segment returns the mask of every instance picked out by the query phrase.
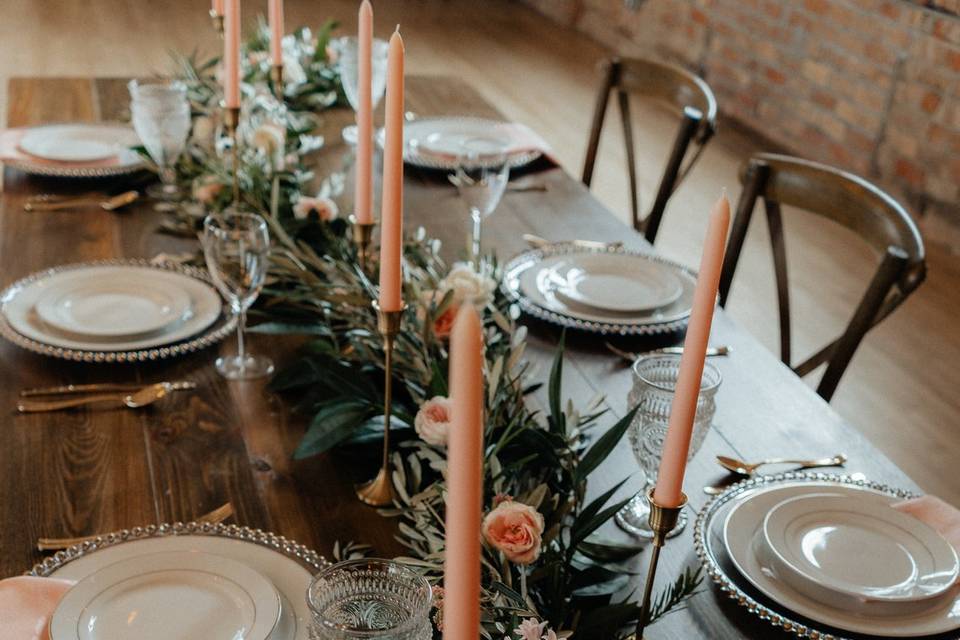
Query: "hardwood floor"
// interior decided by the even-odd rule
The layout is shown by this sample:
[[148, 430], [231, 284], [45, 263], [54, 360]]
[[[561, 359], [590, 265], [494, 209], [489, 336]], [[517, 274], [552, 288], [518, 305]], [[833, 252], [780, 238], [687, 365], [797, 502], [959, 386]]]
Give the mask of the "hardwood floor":
[[[383, 37], [399, 22], [407, 43], [408, 71], [462, 76], [510, 117], [533, 126], [552, 144], [561, 163], [574, 175], [579, 175], [597, 79], [595, 66], [608, 52], [580, 34], [555, 26], [534, 12], [506, 0], [471, 2], [464, 0], [399, 0], [375, 3], [377, 33]], [[960, 504], [960, 482], [954, 468], [960, 457], [960, 336], [955, 319], [960, 315], [960, 263], [948, 250], [931, 243], [928, 281], [898, 312], [867, 337], [834, 398], [833, 405], [928, 490]], [[168, 50], [215, 52], [220, 45], [212, 33], [203, 0], [171, 0], [153, 3], [118, 0], [4, 0], [4, 20], [0, 22], [0, 77], [0, 108], [6, 113], [6, 78], [16, 75], [129, 75], [162, 72], [169, 68]], [[801, 355], [827, 342], [845, 324], [869, 277], [876, 258], [841, 231], [803, 214], [786, 216], [797, 353]], [[658, 242], [661, 252], [695, 266], [710, 204], [725, 187], [733, 200], [739, 193], [736, 168], [759, 143], [721, 124], [721, 130], [694, 172], [670, 202]], [[728, 306], [736, 318], [772, 350], [778, 345], [774, 284], [765, 226], [757, 223], [749, 235]], [[674, 121], [654, 107], [637, 105], [635, 115], [644, 208], [650, 206], [674, 130]], [[601, 147], [593, 193], [625, 220], [629, 212], [622, 143], [615, 126], [608, 126]], [[328, 16], [338, 18], [347, 32], [355, 29], [355, 0], [287, 0], [287, 25], [316, 24]], [[248, 21], [267, 7], [264, 1], [242, 3]], [[822, 456], [834, 451], [770, 452]]]

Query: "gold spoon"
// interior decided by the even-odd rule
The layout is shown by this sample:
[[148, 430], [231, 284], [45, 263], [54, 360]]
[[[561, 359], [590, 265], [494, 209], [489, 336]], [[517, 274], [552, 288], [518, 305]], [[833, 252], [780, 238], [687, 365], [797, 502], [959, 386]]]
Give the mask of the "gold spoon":
[[847, 456], [841, 453], [831, 457], [811, 460], [802, 460], [782, 458], [773, 458], [754, 463], [749, 463], [729, 457], [720, 455], [716, 456], [718, 463], [724, 468], [733, 473], [745, 476], [750, 476], [761, 466], [776, 464], [787, 464], [796, 465], [802, 469], [838, 466], [842, 466], [847, 460]]
[[29, 201], [23, 205], [26, 211], [51, 211], [88, 206], [96, 206], [107, 211], [112, 211], [132, 203], [140, 196], [136, 190], [131, 190], [102, 200], [98, 198], [78, 198], [66, 200], [36, 202], [38, 201]]
[[131, 394], [100, 394], [54, 401], [23, 399], [19, 401], [17, 407], [20, 412], [38, 412], [53, 411], [104, 402], [110, 402], [119, 403], [120, 407], [135, 408], [141, 408], [156, 402], [178, 388], [167, 382], [151, 384]]

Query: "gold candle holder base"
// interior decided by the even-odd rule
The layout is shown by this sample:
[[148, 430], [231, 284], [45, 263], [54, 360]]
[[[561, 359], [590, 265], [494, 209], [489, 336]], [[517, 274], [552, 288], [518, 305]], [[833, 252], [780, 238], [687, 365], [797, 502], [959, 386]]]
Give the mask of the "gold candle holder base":
[[358, 262], [362, 271], [367, 272], [369, 265], [371, 254], [372, 240], [375, 223], [360, 223], [354, 215], [350, 215], [349, 220], [352, 226], [352, 238], [356, 248]]
[[382, 465], [377, 475], [373, 480], [358, 486], [356, 490], [358, 498], [366, 504], [377, 507], [392, 505], [396, 496], [392, 481], [389, 463], [390, 453], [390, 431], [392, 407], [392, 367], [394, 343], [400, 329], [405, 305], [398, 310], [386, 311], [381, 309], [377, 301], [373, 301], [373, 306], [377, 313], [377, 322], [378, 330], [384, 339], [385, 367], [384, 418], [384, 431]]
[[270, 76], [274, 91], [274, 94], [277, 99], [282, 102], [284, 93], [283, 72], [283, 65], [272, 64], [270, 72]]
[[233, 206], [238, 209], [240, 200], [239, 180], [238, 176], [239, 168], [239, 140], [238, 131], [240, 116], [240, 108], [223, 106], [224, 128], [227, 134], [232, 140], [231, 148], [233, 180]]
[[221, 39], [224, 37], [224, 16], [211, 9], [209, 14], [215, 31]]
[[687, 496], [681, 492], [681, 504], [676, 507], [668, 507], [657, 503], [654, 499], [655, 488], [651, 488], [647, 494], [650, 510], [648, 521], [650, 528], [653, 532], [652, 546], [649, 567], [646, 579], [639, 619], [636, 627], [635, 640], [643, 640], [643, 632], [647, 624], [651, 602], [652, 592], [659, 560], [660, 551], [665, 544], [669, 534], [675, 527], [682, 511], [687, 502]]

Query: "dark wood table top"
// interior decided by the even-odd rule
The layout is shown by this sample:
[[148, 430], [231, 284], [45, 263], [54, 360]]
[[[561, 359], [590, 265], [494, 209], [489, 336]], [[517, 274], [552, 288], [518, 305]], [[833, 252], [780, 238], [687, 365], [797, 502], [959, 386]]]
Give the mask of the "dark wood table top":
[[[0, 576], [18, 575], [43, 558], [33, 548], [38, 537], [79, 536], [158, 522], [188, 521], [230, 500], [235, 506], [237, 523], [272, 531], [329, 554], [335, 540], [371, 543], [383, 556], [401, 552], [392, 538], [393, 524], [355, 500], [351, 482], [366, 479], [373, 471], [340, 454], [293, 462], [290, 456], [305, 428], [305, 418], [289, 414], [285, 401], [266, 390], [262, 382], [227, 383], [213, 371], [216, 348], [174, 360], [141, 365], [87, 365], [41, 357], [3, 342], [0, 351]], [[712, 458], [721, 453], [752, 460], [776, 455], [821, 456], [842, 452], [849, 456], [848, 470], [894, 485], [915, 489], [913, 482], [771, 354], [720, 310], [715, 317], [712, 342], [731, 346], [732, 356], [713, 360], [723, 375], [714, 427], [690, 465], [685, 486], [695, 510], [707, 501], [700, 488], [723, 477]], [[146, 201], [116, 213], [93, 210], [26, 214], [22, 203], [30, 194], [90, 187], [27, 176], [7, 168], [0, 206], [0, 270], [3, 286], [37, 270], [61, 264], [113, 257], [150, 257], [161, 251], [183, 250], [191, 245], [155, 232], [158, 218]], [[525, 249], [521, 235], [528, 232], [554, 239], [623, 240], [629, 247], [644, 248], [644, 240], [609, 213], [580, 183], [558, 168], [546, 167], [532, 178], [547, 185], [546, 192], [508, 192], [496, 213], [485, 222], [484, 243], [505, 259]], [[10, 80], [8, 125], [125, 119], [128, 101], [123, 79], [12, 79]], [[151, 381], [195, 379], [200, 387], [145, 410], [81, 411], [22, 415], [15, 413], [16, 395], [25, 387], [118, 380]], [[649, 638], [785, 638], [734, 605], [709, 584], [684, 609], [651, 628]], [[610, 411], [603, 428], [625, 412], [631, 374], [593, 338], [569, 336], [564, 395], [581, 404], [602, 393]], [[448, 257], [466, 246], [468, 219], [454, 189], [442, 180], [409, 172], [404, 204], [408, 230], [420, 224], [443, 240]], [[496, 115], [496, 110], [466, 84], [448, 77], [409, 77], [407, 108], [421, 115], [460, 114]], [[633, 473], [623, 493], [637, 490], [643, 480], [626, 440], [594, 476], [590, 489], [594, 494]], [[664, 549], [660, 585], [694, 561], [691, 526]], [[546, 378], [559, 332], [536, 324], [530, 328], [527, 354]], [[353, 116], [346, 110], [323, 113], [328, 145], [321, 162], [340, 162], [344, 149], [338, 132]], [[252, 349], [270, 350], [280, 362], [291, 353], [296, 341], [252, 336]], [[235, 347], [231, 339], [220, 348], [231, 353]], [[610, 536], [623, 535], [610, 523]]]

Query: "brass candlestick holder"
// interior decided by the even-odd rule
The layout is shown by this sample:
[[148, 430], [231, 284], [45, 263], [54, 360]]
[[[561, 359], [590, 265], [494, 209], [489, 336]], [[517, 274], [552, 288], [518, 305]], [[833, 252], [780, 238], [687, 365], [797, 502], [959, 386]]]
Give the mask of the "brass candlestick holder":
[[213, 24], [214, 29], [220, 38], [224, 38], [224, 16], [211, 9], [210, 14], [211, 20]]
[[352, 226], [352, 238], [356, 248], [358, 260], [361, 269], [364, 273], [368, 272], [369, 263], [371, 255], [372, 240], [375, 223], [360, 223], [354, 215], [350, 215], [349, 220]]
[[271, 81], [273, 85], [274, 93], [278, 101], [282, 102], [284, 94], [283, 73], [283, 68], [282, 64], [274, 64], [271, 66], [270, 75]]
[[239, 141], [238, 130], [240, 115], [240, 107], [229, 107], [223, 106], [224, 126], [227, 133], [231, 140], [232, 167], [233, 177], [233, 205], [235, 208], [239, 207], [240, 198], [239, 181]]
[[377, 313], [378, 320], [377, 324], [384, 341], [385, 364], [384, 427], [382, 466], [374, 479], [357, 487], [357, 496], [363, 502], [369, 505], [379, 507], [391, 505], [396, 496], [391, 477], [389, 464], [390, 450], [389, 442], [392, 406], [392, 364], [394, 343], [399, 332], [405, 305], [398, 310], [386, 311], [381, 309], [377, 301], [373, 301], [373, 306]]
[[653, 534], [652, 545], [649, 567], [644, 590], [639, 619], [636, 627], [635, 640], [643, 640], [643, 632], [646, 626], [650, 611], [652, 592], [659, 560], [660, 551], [665, 544], [669, 533], [674, 529], [681, 513], [687, 502], [687, 496], [681, 492], [680, 506], [674, 507], [668, 507], [657, 503], [654, 498], [654, 488], [651, 488], [647, 494], [650, 510], [648, 522]]

